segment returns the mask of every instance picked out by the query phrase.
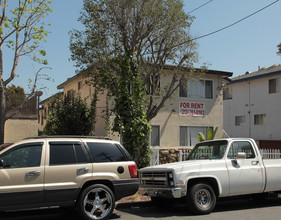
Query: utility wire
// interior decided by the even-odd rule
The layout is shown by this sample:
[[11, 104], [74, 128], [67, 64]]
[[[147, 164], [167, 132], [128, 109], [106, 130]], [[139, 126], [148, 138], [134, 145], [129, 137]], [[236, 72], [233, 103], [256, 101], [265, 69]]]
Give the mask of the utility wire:
[[[164, 49], [166, 50], [168, 49], [172, 49], [174, 48], [190, 42], [193, 41], [209, 36], [217, 33], [224, 30], [237, 24], [241, 22], [258, 13], [262, 11], [276, 3], [280, 1], [281, 0], [277, 0], [273, 2], [258, 10], [243, 18], [231, 24], [217, 30], [204, 35], [199, 36], [183, 42], [173, 46], [169, 48]], [[154, 52], [152, 53], [154, 53], [159, 52], [164, 50], [159, 50]], [[149, 53], [145, 55], [153, 54], [151, 53]]]
[[241, 19], [229, 25], [217, 30], [204, 35], [202, 35], [198, 37], [192, 39], [179, 44], [177, 45], [179, 46], [185, 43], [196, 40], [202, 38], [212, 35], [226, 29], [239, 23], [260, 12], [271, 6], [279, 1], [280, 0], [277, 0], [264, 7]]
[[211, 0], [198, 7], [194, 9], [189, 12], [186, 13], [189, 14], [190, 14], [195, 11], [208, 4], [214, 0]]

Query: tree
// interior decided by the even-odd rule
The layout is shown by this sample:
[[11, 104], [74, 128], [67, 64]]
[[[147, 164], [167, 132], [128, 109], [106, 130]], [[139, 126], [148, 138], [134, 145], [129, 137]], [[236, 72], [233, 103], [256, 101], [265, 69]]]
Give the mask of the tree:
[[89, 135], [93, 134], [94, 126], [95, 124], [96, 106], [97, 97], [95, 93], [92, 99], [89, 107], [84, 99], [83, 101], [80, 96], [73, 92], [64, 96], [60, 93], [52, 100], [48, 108], [49, 113], [46, 125], [44, 129], [43, 134], [50, 135]]
[[[99, 86], [110, 90], [114, 86], [119, 77], [116, 73], [115, 65], [111, 66], [110, 58], [126, 55], [137, 62], [148, 95], [145, 104], [147, 120], [149, 121], [156, 116], [165, 103], [174, 93], [178, 89], [183, 78], [187, 78], [191, 76], [193, 71], [190, 68], [190, 75], [186, 76], [186, 68], [192, 67], [192, 64], [197, 61], [196, 44], [191, 39], [189, 31], [193, 18], [184, 12], [182, 0], [84, 0], [84, 8], [80, 20], [85, 27], [83, 31], [73, 30], [71, 33], [71, 38], [70, 48], [72, 53], [71, 58], [76, 62], [77, 66], [83, 70], [88, 69], [93, 79], [94, 86]], [[160, 77], [165, 77], [163, 70], [167, 63], [174, 65], [172, 77], [170, 82], [160, 88]]]
[[151, 128], [147, 120], [143, 106], [143, 100], [145, 96], [145, 92], [144, 87], [142, 83], [142, 79], [139, 72], [138, 67], [134, 61], [134, 60], [127, 56], [111, 59], [112, 65], [115, 65], [118, 69], [116, 72], [119, 76], [114, 88], [110, 88], [114, 95], [115, 106], [112, 110], [116, 116], [114, 122], [113, 131], [116, 131], [120, 133], [123, 141], [123, 144], [129, 152], [132, 155], [138, 166], [140, 168], [147, 166], [149, 162], [150, 149], [149, 146], [149, 132]]
[[205, 135], [201, 132], [199, 132], [198, 135], [198, 141], [201, 142], [209, 140], [213, 140], [214, 139], [218, 129], [218, 128], [217, 126], [213, 132], [212, 132], [210, 128], [208, 126], [207, 130], [207, 134], [205, 138]]
[[[7, 96], [7, 87], [15, 78], [20, 59], [21, 57], [33, 55], [32, 60], [43, 64], [47, 64], [47, 61], [39, 58], [35, 55], [40, 55], [45, 56], [46, 52], [39, 47], [39, 43], [46, 40], [45, 39], [48, 35], [45, 29], [46, 26], [42, 20], [52, 10], [49, 6], [52, 2], [48, 0], [20, 0], [11, 3], [14, 7], [9, 11], [8, 0], [0, 0], [1, 5], [0, 24], [0, 144], [4, 142], [4, 129], [5, 123], [8, 118], [6, 118]], [[9, 72], [4, 72], [4, 56], [12, 56], [13, 61]], [[4, 50], [3, 46], [8, 46]], [[32, 92], [35, 92], [34, 87], [33, 88]]]
[[[70, 34], [70, 48], [72, 53], [71, 58], [81, 70], [87, 71], [92, 78], [92, 83], [96, 88], [107, 89], [110, 95], [114, 97], [114, 105], [113, 112], [115, 113], [114, 130], [120, 132], [123, 142], [141, 168], [148, 162], [147, 158], [149, 133], [150, 127], [148, 123], [159, 111], [178, 88], [182, 78], [186, 77], [183, 72], [183, 67], [191, 67], [193, 62], [197, 60], [197, 55], [195, 51], [195, 43], [190, 40], [189, 29], [193, 18], [184, 14], [182, 0], [84, 0], [84, 7], [80, 20], [85, 27], [83, 31], [73, 30]], [[160, 76], [164, 77], [163, 70], [166, 63], [174, 64], [172, 80], [160, 91]], [[140, 89], [136, 89], [133, 85], [138, 85]], [[140, 96], [132, 94], [138, 91]], [[146, 113], [142, 114], [145, 108]], [[119, 106], [124, 107], [119, 110]]]
[[15, 86], [13, 83], [11, 86], [7, 87], [6, 92], [7, 93], [6, 108], [7, 110], [11, 110], [17, 108], [24, 102], [26, 98], [25, 95], [24, 90], [23, 88], [19, 86]]
[[277, 45], [278, 50], [277, 54], [281, 56], [281, 43]]

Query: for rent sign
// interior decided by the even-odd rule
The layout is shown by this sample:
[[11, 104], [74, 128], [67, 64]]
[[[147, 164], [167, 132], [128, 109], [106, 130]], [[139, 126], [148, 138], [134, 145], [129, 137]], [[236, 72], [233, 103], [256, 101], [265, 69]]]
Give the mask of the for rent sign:
[[179, 115], [182, 116], [201, 116], [201, 117], [205, 115], [205, 104], [203, 103], [191, 102], [187, 102], [181, 101], [183, 102], [179, 102]]

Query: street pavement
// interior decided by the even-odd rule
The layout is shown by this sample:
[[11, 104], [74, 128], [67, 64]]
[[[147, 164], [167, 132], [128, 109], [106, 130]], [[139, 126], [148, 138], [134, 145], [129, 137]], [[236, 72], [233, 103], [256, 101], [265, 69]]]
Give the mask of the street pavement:
[[[271, 198], [271, 199], [259, 201], [260, 200], [240, 199], [235, 199], [219, 201], [214, 211], [208, 215], [192, 215], [187, 209], [185, 205], [178, 205], [172, 206], [168, 204], [164, 207], [155, 207], [149, 202], [144, 202], [126, 203], [118, 204], [110, 219], [135, 220], [142, 219], [149, 219], [153, 220], [158, 219], [173, 220], [171, 219], [213, 220], [241, 220], [245, 219], [250, 220], [276, 220], [281, 218], [281, 198]], [[52, 208], [54, 209], [43, 209], [39, 210], [23, 211], [0, 213], [0, 219], [3, 220], [75, 220], [82, 220], [79, 216], [70, 210], [66, 209]]]

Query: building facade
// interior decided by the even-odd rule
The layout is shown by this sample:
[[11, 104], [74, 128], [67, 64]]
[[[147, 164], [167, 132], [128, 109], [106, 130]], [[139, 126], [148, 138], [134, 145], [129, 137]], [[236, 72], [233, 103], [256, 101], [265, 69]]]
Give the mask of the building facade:
[[[223, 92], [224, 78], [232, 76], [232, 73], [220, 71], [209, 70], [196, 79], [187, 80], [174, 95], [170, 102], [171, 103], [166, 103], [165, 107], [160, 110], [156, 117], [152, 119], [150, 123], [152, 127], [151, 140], [151, 146], [163, 148], [168, 148], [172, 147], [175, 148], [180, 147], [178, 148], [193, 146], [198, 142], [198, 132], [201, 132], [206, 135], [206, 131], [208, 127], [212, 130], [218, 127], [218, 129], [216, 137], [219, 138], [223, 137]], [[165, 81], [170, 81], [169, 77], [165, 77], [162, 84], [165, 85]], [[167, 69], [167, 76], [173, 77], [172, 76]]]
[[4, 143], [13, 143], [24, 138], [38, 135], [38, 106], [39, 96], [40, 95], [36, 94], [25, 103], [20, 111], [17, 109], [12, 109], [7, 111], [6, 115], [7, 119], [9, 116], [9, 119], [5, 122], [4, 139]]
[[281, 65], [272, 65], [274, 66], [262, 68], [255, 72], [249, 73], [248, 72], [244, 75], [238, 77], [232, 78], [230, 83], [228, 83], [224, 92], [224, 129], [230, 137], [250, 137], [254, 139], [259, 143], [261, 147], [272, 148], [277, 144], [281, 146], [281, 131], [281, 119], [280, 115], [281, 109]]
[[[198, 132], [206, 133], [206, 129], [209, 127], [212, 129], [218, 127], [217, 137], [223, 137], [223, 78], [232, 76], [233, 73], [213, 70], [209, 70], [195, 79], [187, 80], [183, 83], [177, 92], [171, 98], [154, 118], [150, 122], [152, 129], [150, 137], [151, 147], [169, 148], [193, 146], [197, 143]], [[74, 91], [80, 94], [81, 98], [87, 98], [89, 104], [95, 89], [86, 83], [88, 79], [81, 74], [78, 74], [58, 86], [58, 89], [63, 89], [63, 94]], [[107, 101], [106, 92], [98, 94], [97, 111], [97, 122], [95, 128], [95, 134], [99, 136], [108, 136], [117, 140], [121, 140], [120, 136], [107, 130], [106, 127], [107, 122], [105, 116], [107, 105], [111, 106], [112, 100]], [[173, 74], [173, 66], [166, 65], [165, 72], [160, 79], [160, 87], [163, 88], [171, 81]], [[110, 119], [112, 123], [113, 116]]]

